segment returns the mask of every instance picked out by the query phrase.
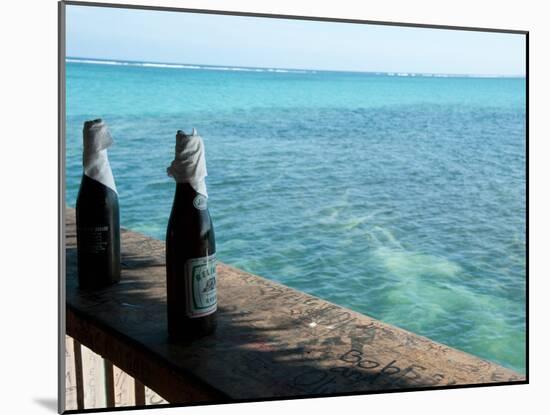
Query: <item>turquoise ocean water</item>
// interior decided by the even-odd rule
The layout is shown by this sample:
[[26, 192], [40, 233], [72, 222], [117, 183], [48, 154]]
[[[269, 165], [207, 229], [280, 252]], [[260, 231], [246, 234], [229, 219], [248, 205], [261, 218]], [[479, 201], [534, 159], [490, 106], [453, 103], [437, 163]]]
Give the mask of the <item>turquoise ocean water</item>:
[[208, 171], [209, 207], [214, 223], [220, 260], [522, 372], [525, 372], [525, 302], [526, 298], [525, 169], [525, 79], [388, 75], [336, 72], [253, 70], [230, 68], [86, 63], [71, 59], [67, 64], [67, 205], [74, 206], [81, 177], [82, 125], [85, 120], [101, 117], [108, 123], [115, 141], [109, 155], [119, 193], [122, 225], [163, 240], [175, 188], [165, 171], [173, 156], [176, 130], [196, 128], [205, 140]]

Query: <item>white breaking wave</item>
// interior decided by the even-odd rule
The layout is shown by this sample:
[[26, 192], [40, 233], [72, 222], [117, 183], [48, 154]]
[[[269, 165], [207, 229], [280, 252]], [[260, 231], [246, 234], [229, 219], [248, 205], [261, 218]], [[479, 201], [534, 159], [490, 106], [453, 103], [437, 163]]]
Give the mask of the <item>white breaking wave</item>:
[[137, 64], [132, 64], [130, 65], [137, 66], [148, 67], [167, 68], [188, 69], [201, 69], [201, 67], [196, 65], [192, 65], [172, 64], [150, 63], [135, 63]]
[[133, 62], [109, 60], [82, 59], [66, 58], [66, 62], [71, 63], [79, 63], [105, 65], [122, 66], [148, 67], [161, 68], [184, 69], [204, 70], [225, 71], [257, 72], [288, 73], [294, 73], [303, 74], [316, 73], [316, 71], [272, 68], [253, 68], [241, 67], [219, 66], [207, 66], [184, 64], [157, 63], [139, 62]]
[[[79, 58], [66, 58], [66, 62], [104, 65], [164, 68], [201, 70], [224, 71], [249, 72], [289, 73], [298, 74], [315, 74], [319, 71], [313, 70], [288, 69], [274, 68], [233, 67], [229, 66], [214, 66], [190, 64], [161, 63], [147, 62], [134, 62], [110, 60], [102, 60]], [[435, 73], [397, 72], [361, 72], [366, 74], [380, 76], [415, 77], [458, 78], [522, 78], [525, 76], [519, 75], [480, 74], [457, 74]]]
[[81, 63], [93, 64], [112, 65], [130, 65], [130, 64], [126, 62], [110, 61], [87, 60], [88, 59], [78, 59], [66, 58], [66, 62]]

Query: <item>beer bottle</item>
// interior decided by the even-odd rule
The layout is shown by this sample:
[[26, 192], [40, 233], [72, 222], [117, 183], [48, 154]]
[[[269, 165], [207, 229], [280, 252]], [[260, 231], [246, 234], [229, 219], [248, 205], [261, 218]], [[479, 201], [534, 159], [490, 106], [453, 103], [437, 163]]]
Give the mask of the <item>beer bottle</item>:
[[107, 156], [107, 149], [113, 142], [106, 124], [100, 119], [85, 121], [83, 131], [83, 164], [84, 170], [76, 204], [77, 244], [78, 278], [80, 287], [86, 289], [97, 289], [120, 281], [120, 238], [118, 197], [112, 173]]
[[216, 252], [214, 231], [207, 205], [207, 195], [205, 181], [207, 173], [202, 139], [193, 128], [192, 134], [188, 135], [178, 130], [176, 137], [175, 158], [167, 170], [176, 182], [175, 196], [167, 228], [166, 242], [167, 304], [169, 336], [174, 339], [187, 339], [199, 337], [213, 332], [216, 325], [217, 295], [216, 286]]

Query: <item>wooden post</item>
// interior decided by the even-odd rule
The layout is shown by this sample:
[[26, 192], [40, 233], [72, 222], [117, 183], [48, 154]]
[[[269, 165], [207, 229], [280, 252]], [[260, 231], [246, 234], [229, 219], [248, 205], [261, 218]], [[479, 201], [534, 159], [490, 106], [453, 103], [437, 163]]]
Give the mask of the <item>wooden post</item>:
[[145, 387], [141, 382], [136, 379], [134, 379], [135, 397], [135, 402], [136, 406], [141, 406], [145, 405]]
[[113, 366], [114, 379], [115, 393], [115, 407], [123, 407], [136, 405], [135, 404], [134, 379], [122, 370], [116, 366]]
[[115, 390], [114, 383], [113, 364], [108, 360], [104, 358], [104, 366], [105, 386], [106, 402], [106, 406], [109, 408], [115, 407]]
[[105, 367], [102, 357], [86, 346], [82, 345], [81, 347], [82, 355], [82, 363], [84, 394], [84, 409], [101, 408], [107, 406], [105, 376]]
[[65, 407], [64, 405], [65, 410], [77, 410], [77, 391], [76, 382], [75, 365], [74, 342], [72, 338], [68, 336], [65, 336]]
[[145, 387], [145, 399], [146, 405], [153, 405], [168, 404], [168, 402], [153, 390], [147, 387]]
[[84, 383], [83, 376], [82, 363], [81, 344], [77, 340], [73, 339], [73, 346], [75, 369], [76, 396], [77, 408], [79, 410], [84, 409]]

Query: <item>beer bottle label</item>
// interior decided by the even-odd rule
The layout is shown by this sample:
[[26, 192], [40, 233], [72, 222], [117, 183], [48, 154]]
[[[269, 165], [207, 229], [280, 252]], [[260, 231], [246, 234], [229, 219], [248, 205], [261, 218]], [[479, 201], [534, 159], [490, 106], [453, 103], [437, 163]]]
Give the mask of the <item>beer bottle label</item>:
[[205, 195], [197, 194], [194, 199], [193, 202], [194, 207], [199, 210], [206, 210], [207, 208], [207, 197], [203, 196]]
[[185, 277], [188, 296], [186, 309], [188, 317], [192, 318], [196, 317], [200, 317], [214, 313], [217, 308], [217, 294], [216, 285], [217, 281], [216, 268], [216, 259], [215, 254], [206, 257], [189, 259], [186, 263], [185, 270]]
[[88, 227], [79, 227], [78, 229], [80, 241], [80, 249], [84, 252], [90, 254], [97, 254], [105, 252], [107, 248], [109, 242], [109, 238], [108, 233], [109, 229], [108, 225], [98, 225], [100, 226]]

